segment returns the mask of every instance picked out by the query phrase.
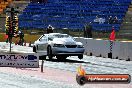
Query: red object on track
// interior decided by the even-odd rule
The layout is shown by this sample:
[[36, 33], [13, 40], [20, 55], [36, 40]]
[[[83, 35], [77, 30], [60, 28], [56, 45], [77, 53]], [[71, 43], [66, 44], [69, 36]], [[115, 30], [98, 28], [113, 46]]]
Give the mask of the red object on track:
[[5, 34], [5, 39], [9, 38], [7, 37], [9, 36]]
[[115, 41], [115, 31], [114, 27], [112, 27], [112, 31], [109, 38], [111, 41]]

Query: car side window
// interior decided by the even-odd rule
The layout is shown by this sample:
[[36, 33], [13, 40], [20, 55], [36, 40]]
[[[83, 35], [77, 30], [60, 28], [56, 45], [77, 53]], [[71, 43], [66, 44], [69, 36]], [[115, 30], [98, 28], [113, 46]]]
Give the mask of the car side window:
[[48, 37], [48, 41], [52, 41], [52, 38]]
[[53, 36], [49, 36], [48, 39], [48, 41], [53, 41]]

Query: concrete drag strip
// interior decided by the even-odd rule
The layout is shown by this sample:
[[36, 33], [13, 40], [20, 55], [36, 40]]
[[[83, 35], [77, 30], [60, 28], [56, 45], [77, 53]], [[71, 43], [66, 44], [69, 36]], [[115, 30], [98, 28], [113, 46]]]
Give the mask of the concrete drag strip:
[[38, 77], [27, 76], [23, 75], [25, 76], [20, 75], [6, 74], [2, 73], [4, 74], [1, 75], [1, 72], [0, 75], [4, 77], [5, 78], [0, 78], [1, 81], [0, 82], [0, 86], [2, 86], [2, 88], [8, 88], [6, 87], [13, 88], [59, 88], [57, 87], [66, 88], [70, 88], [73, 86], [65, 84], [61, 82], [57, 82], [45, 79], [38, 78]]
[[[8, 69], [8, 71], [4, 70], [2, 71], [3, 68], [2, 69], [0, 68], [0, 85], [2, 88], [6, 88], [9, 87], [9, 88], [73, 88], [76, 85], [68, 84], [68, 83], [65, 83], [60, 81], [55, 81], [55, 80], [52, 80], [50, 79], [51, 77], [49, 76], [49, 79], [48, 78], [45, 78], [45, 75], [47, 75], [48, 76], [47, 74], [44, 74], [42, 75], [41, 72], [38, 72], [37, 70], [33, 70], [33, 69], [31, 70], [31, 69], [28, 70], [28, 69], [24, 68], [23, 69], [20, 69], [18, 68], [16, 69], [16, 68], [5, 68]], [[37, 71], [38, 74], [34, 73], [35, 72]], [[56, 79], [57, 80], [57, 77], [55, 77]], [[33, 73], [30, 73], [30, 72], [33, 72]], [[41, 76], [40, 76], [41, 73]], [[11, 70], [13, 70], [11, 71]], [[43, 76], [44, 75], [44, 77]]]
[[[34, 53], [32, 49], [32, 47], [24, 46], [23, 46], [12, 44], [11, 47], [11, 51], [17, 53]], [[1, 42], [0, 43], [0, 52], [6, 52], [4, 53], [9, 52], [10, 48], [10, 44], [9, 43]]]
[[18, 68], [7, 68], [4, 67], [0, 68], [0, 86], [3, 88], [9, 88], [7, 87], [12, 88], [132, 88], [132, 85], [130, 84], [86, 84], [83, 86], [78, 85], [76, 82], [76, 81], [75, 77], [76, 73], [72, 73], [68, 71], [64, 71], [56, 69], [50, 68], [45, 67], [44, 69], [44, 73], [42, 73], [40, 72], [40, 68], [20, 68], [22, 69]]

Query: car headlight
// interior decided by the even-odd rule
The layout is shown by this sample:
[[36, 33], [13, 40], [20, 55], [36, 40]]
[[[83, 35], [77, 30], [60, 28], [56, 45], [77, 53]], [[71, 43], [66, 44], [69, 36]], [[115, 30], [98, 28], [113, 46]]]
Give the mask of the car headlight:
[[80, 48], [84, 48], [84, 46], [83, 45], [79, 45], [76, 47]]
[[62, 44], [54, 44], [53, 48], [54, 47], [66, 47]]

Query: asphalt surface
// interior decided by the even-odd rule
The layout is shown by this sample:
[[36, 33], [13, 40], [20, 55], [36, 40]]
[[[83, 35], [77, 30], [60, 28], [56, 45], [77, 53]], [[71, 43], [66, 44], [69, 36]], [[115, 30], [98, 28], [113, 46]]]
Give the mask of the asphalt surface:
[[66, 61], [60, 61], [56, 59], [54, 59], [51, 61], [48, 60], [48, 58], [46, 62], [45, 60], [45, 66], [49, 67], [56, 68], [69, 71], [76, 72], [78, 67], [81, 65], [82, 65], [82, 66], [86, 71], [87, 73], [92, 74], [128, 74], [132, 75], [132, 61], [128, 61], [115, 59], [105, 58], [92, 56], [88, 56], [84, 55], [84, 58], [81, 60], [80, 61], [77, 57], [73, 56], [75, 57], [68, 57]]
[[[34, 53], [32, 51], [32, 47], [28, 47], [29, 45], [27, 42], [26, 46], [15, 45], [13, 42], [11, 45], [11, 52], [16, 53]], [[0, 53], [9, 53], [10, 49], [10, 43], [2, 42], [0, 42]]]
[[73, 85], [65, 84], [62, 82], [57, 82], [50, 80], [44, 79], [37, 77], [33, 76], [23, 75], [13, 74], [0, 72], [0, 87], [3, 88], [73, 88]]

